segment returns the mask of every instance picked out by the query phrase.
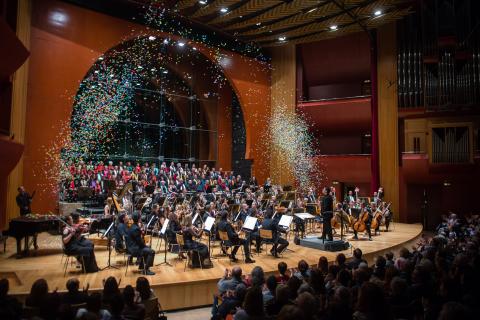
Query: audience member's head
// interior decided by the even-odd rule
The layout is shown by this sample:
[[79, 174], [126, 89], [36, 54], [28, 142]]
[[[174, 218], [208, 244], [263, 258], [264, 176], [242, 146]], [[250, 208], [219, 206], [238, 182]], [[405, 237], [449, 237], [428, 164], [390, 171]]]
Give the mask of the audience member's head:
[[328, 264], [328, 260], [325, 256], [321, 256], [319, 259], [318, 264], [318, 268], [325, 276], [328, 272], [328, 268], [329, 266]]
[[264, 272], [261, 266], [255, 266], [252, 270], [251, 275], [252, 286], [262, 286], [265, 282]]
[[232, 273], [231, 272], [232, 276], [232, 277], [238, 281], [241, 281], [242, 279], [242, 270], [239, 266], [235, 266], [234, 268], [233, 266]]
[[280, 312], [276, 318], [278, 320], [302, 320], [307, 319], [304, 314], [302, 310], [297, 306], [293, 305], [284, 305], [280, 311]]
[[70, 294], [74, 294], [78, 292], [79, 290], [79, 280], [75, 278], [70, 278], [72, 279], [67, 280], [66, 287], [68, 291]]
[[262, 289], [258, 286], [253, 286], [249, 289], [248, 289], [244, 300], [243, 307], [245, 311], [249, 317], [261, 316], [264, 314], [263, 301]]
[[288, 267], [286, 263], [282, 261], [278, 263], [278, 270], [281, 276], [285, 275], [286, 272]]
[[275, 294], [276, 289], [277, 285], [277, 281], [275, 276], [274, 275], [270, 275], [266, 280], [266, 286], [271, 293]]
[[102, 300], [101, 294], [97, 292], [94, 292], [90, 294], [87, 299], [87, 310], [98, 315], [101, 309], [102, 304]]
[[151, 296], [151, 290], [150, 285], [148, 279], [142, 276], [143, 277], [138, 277], [136, 283], [136, 290], [139, 294], [140, 297], [142, 301], [144, 300], [148, 300]]
[[296, 303], [298, 307], [302, 310], [305, 318], [308, 319], [312, 319], [316, 313], [317, 306], [315, 297], [309, 292], [304, 292], [299, 294], [296, 300]]
[[49, 290], [48, 287], [47, 281], [45, 279], [41, 278], [41, 279], [36, 280], [32, 285], [30, 293], [30, 298], [34, 301], [40, 301], [44, 299], [47, 295]]
[[302, 280], [295, 276], [292, 276], [287, 282], [287, 286], [289, 287], [290, 291], [290, 299], [294, 300], [297, 296], [298, 289], [299, 289], [302, 283]]
[[7, 278], [4, 278], [0, 279], [0, 299], [5, 298], [7, 296], [9, 289], [9, 282]]
[[128, 285], [124, 288], [123, 293], [123, 297], [124, 301], [127, 306], [133, 306], [135, 302], [134, 303], [135, 296], [135, 292], [134, 288], [130, 285]]
[[345, 265], [346, 257], [343, 253], [339, 253], [336, 258], [336, 263], [339, 267], [343, 267]]

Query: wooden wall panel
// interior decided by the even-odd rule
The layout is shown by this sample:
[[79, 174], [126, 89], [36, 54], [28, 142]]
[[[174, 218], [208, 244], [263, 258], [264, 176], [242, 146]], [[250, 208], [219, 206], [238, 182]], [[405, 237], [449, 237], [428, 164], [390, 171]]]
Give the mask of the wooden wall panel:
[[379, 140], [379, 155], [380, 185], [384, 187], [386, 200], [388, 202], [392, 202], [392, 208], [395, 215], [395, 220], [398, 221], [399, 217], [399, 181], [398, 140], [398, 117], [397, 94], [397, 79], [396, 26], [394, 22], [390, 24], [380, 27], [377, 34], [377, 43], [378, 53], [377, 57], [378, 95], [378, 118]]
[[[29, 59], [27, 59], [25, 63], [16, 71], [14, 75], [12, 95], [12, 105], [10, 119], [10, 132], [15, 136], [14, 141], [24, 145], [25, 140], [25, 128], [27, 108], [27, 93], [28, 81]], [[24, 157], [22, 156], [15, 167], [9, 175], [7, 184], [6, 209], [5, 220], [0, 222], [0, 225], [2, 225], [11, 219], [19, 215], [19, 210], [16, 204], [15, 198], [17, 194], [17, 188], [23, 184], [23, 163]], [[31, 12], [31, 0], [18, 0], [17, 25], [17, 36], [26, 48], [30, 49]], [[32, 192], [32, 190], [27, 191]]]
[[[296, 50], [295, 45], [287, 45], [274, 48], [271, 53], [272, 57], [271, 90], [271, 111], [273, 117], [276, 112], [282, 112], [295, 113], [296, 99]], [[272, 146], [272, 153], [270, 170], [273, 183], [285, 185], [294, 183], [294, 178], [292, 170], [282, 155], [280, 150]]]

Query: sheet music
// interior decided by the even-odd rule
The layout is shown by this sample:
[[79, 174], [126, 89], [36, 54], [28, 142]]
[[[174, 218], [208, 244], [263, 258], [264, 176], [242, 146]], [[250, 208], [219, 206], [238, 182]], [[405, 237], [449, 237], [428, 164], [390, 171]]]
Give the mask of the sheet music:
[[255, 217], [247, 216], [244, 224], [243, 224], [242, 228], [247, 229], [251, 231], [253, 231], [255, 227], [257, 220], [257, 218]]
[[315, 216], [309, 213], [305, 212], [303, 213], [295, 213], [294, 215], [299, 218], [302, 219], [302, 220], [315, 218]]
[[214, 224], [215, 220], [215, 218], [209, 216], [209, 218], [208, 216], [205, 222], [204, 230], [210, 232]]
[[194, 216], [192, 220], [192, 224], [195, 224], [195, 222], [199, 215], [198, 212], [194, 215]]
[[161, 229], [160, 234], [165, 234], [167, 228], [169, 224], [169, 219], [167, 219], [169, 218], [165, 219], [164, 224], [163, 224]]
[[279, 225], [285, 228], [289, 228], [291, 223], [293, 219], [293, 216], [286, 215], [282, 215], [279, 222]]

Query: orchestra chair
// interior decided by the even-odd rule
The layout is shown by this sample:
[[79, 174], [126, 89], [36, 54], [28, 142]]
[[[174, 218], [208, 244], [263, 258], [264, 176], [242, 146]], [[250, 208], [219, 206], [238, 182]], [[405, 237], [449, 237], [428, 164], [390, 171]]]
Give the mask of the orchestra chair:
[[261, 242], [261, 246], [265, 246], [265, 254], [268, 255], [268, 251], [267, 251], [269, 243], [271, 246], [272, 244], [272, 249], [275, 245], [275, 242], [273, 238], [273, 234], [272, 230], [266, 230], [262, 228], [259, 228]]
[[177, 232], [176, 237], [176, 239], [179, 246], [179, 255], [180, 253], [180, 252], [188, 254], [187, 255], [187, 259], [185, 259], [184, 272], [185, 272], [189, 261], [191, 260], [191, 256], [195, 253], [197, 255], [200, 265], [201, 269], [203, 269], [203, 263], [199, 254], [198, 250], [185, 248], [185, 243], [184, 239], [183, 234], [178, 234]]
[[223, 254], [223, 252], [226, 252], [228, 256], [228, 250], [239, 246], [242, 253], [243, 258], [245, 258], [245, 254], [243, 250], [243, 246], [239, 244], [236, 245], [231, 242], [228, 237], [228, 233], [225, 231], [220, 231], [219, 229], [218, 234], [219, 232], [220, 244], [221, 254]]
[[82, 273], [86, 274], [84, 259], [84, 255], [72, 254], [67, 253], [62, 241], [62, 252], [63, 250], [62, 260], [64, 257], [64, 277], [66, 276], [68, 265], [71, 261], [72, 258], [80, 257], [82, 268]]
[[[126, 267], [125, 270], [125, 277], [127, 274], [129, 264], [128, 261], [131, 260], [133, 261], [133, 257], [136, 257], [130, 253], [126, 239], [124, 237], [124, 242], [126, 250], [125, 249], [124, 256], [124, 262]], [[144, 267], [143, 271], [141, 272], [144, 274], [146, 273], [145, 262], [144, 256], [142, 255], [141, 257], [137, 257], [137, 262], [139, 258], [140, 259], [142, 260]]]

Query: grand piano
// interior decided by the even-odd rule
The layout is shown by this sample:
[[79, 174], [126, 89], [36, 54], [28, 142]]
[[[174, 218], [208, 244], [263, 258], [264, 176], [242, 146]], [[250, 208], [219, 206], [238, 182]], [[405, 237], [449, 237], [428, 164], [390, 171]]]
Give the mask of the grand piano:
[[[60, 232], [61, 224], [58, 217], [53, 215], [25, 215], [27, 216], [18, 217], [11, 220], [9, 224], [9, 228], [7, 232], [7, 235], [16, 239], [17, 243], [17, 258], [28, 255], [30, 246], [29, 237], [32, 237], [36, 234], [43, 232], [58, 233]], [[22, 239], [25, 239], [25, 247], [23, 252], [21, 248], [21, 243]], [[34, 248], [37, 249], [36, 243], [34, 243]]]

